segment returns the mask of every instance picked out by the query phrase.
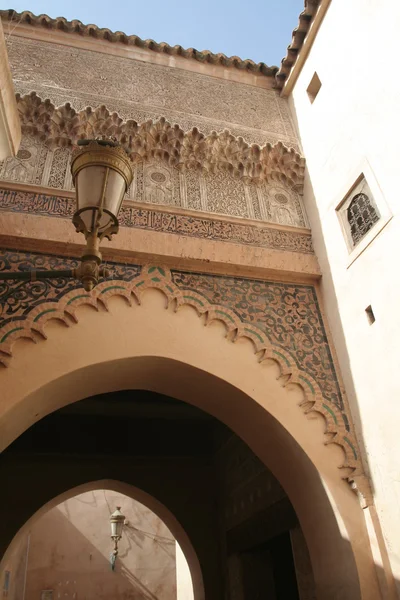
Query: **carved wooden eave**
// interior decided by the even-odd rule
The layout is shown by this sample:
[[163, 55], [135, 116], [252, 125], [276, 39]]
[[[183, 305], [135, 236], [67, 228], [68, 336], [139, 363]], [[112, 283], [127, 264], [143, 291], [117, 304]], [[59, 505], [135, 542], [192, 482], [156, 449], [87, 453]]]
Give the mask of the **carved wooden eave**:
[[120, 31], [114, 32], [107, 28], [100, 28], [93, 24], [84, 25], [80, 20], [69, 21], [63, 17], [52, 18], [47, 15], [43, 14], [37, 16], [28, 11], [18, 12], [12, 9], [0, 11], [0, 17], [5, 21], [20, 24], [25, 24], [45, 28], [49, 30], [56, 30], [115, 43], [121, 43], [125, 45], [134, 46], [170, 56], [178, 56], [210, 65], [218, 65], [274, 78], [278, 70], [276, 66], [269, 67], [263, 62], [256, 63], [248, 58], [244, 60], [236, 56], [229, 57], [222, 53], [215, 54], [208, 50], [199, 51], [193, 48], [185, 49], [179, 45], [171, 46], [164, 42], [158, 43], [151, 39], [143, 40], [135, 35], [128, 35]]
[[196, 127], [186, 132], [177, 124], [173, 125], [162, 118], [157, 121], [147, 121], [140, 124], [133, 120], [124, 121], [116, 112], [110, 113], [105, 106], [94, 108], [88, 107], [84, 110], [78, 112], [68, 103], [56, 108], [49, 100], [43, 100], [34, 92], [23, 97], [16, 95], [23, 133], [36, 136], [50, 147], [66, 147], [75, 144], [79, 139], [111, 136], [117, 139], [129, 154], [133, 162], [143, 161], [156, 158], [166, 161], [170, 165], [180, 169], [198, 168], [208, 172], [219, 170], [225, 170], [240, 178], [250, 181], [279, 181], [298, 192], [302, 191], [304, 176], [305, 160], [294, 149], [290, 149], [280, 142], [261, 146], [255, 144], [249, 145], [240, 137], [235, 137], [227, 130], [204, 135]]

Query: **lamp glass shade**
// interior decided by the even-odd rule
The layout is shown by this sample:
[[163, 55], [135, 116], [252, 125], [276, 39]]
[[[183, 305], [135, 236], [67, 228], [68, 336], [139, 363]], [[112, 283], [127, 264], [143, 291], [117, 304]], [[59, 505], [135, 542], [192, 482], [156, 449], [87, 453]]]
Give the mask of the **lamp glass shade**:
[[79, 147], [72, 152], [71, 172], [76, 191], [76, 199], [77, 205], [73, 220], [77, 230], [87, 235], [94, 233], [101, 238], [105, 236], [109, 237], [118, 230], [118, 216], [124, 195], [132, 181], [133, 175], [132, 166], [128, 155], [122, 147], [106, 141], [83, 140]]
[[123, 527], [125, 520], [125, 516], [121, 512], [118, 506], [117, 509], [110, 517], [111, 533], [111, 537], [116, 537], [120, 538], [122, 534]]
[[[81, 169], [76, 176], [75, 181], [77, 204], [77, 209], [84, 224], [87, 232], [91, 232], [98, 224], [98, 229], [100, 234], [112, 227], [114, 221], [118, 216], [126, 189], [126, 182], [123, 176], [119, 172], [102, 165], [92, 165]], [[103, 209], [99, 222], [97, 222], [100, 208]]]

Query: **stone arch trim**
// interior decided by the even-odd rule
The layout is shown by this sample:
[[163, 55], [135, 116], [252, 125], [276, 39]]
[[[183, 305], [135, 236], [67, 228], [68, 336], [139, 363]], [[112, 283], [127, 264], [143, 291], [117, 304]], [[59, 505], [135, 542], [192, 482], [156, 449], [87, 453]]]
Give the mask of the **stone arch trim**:
[[104, 105], [96, 107], [88, 107], [78, 112], [69, 103], [56, 107], [49, 99], [43, 100], [34, 92], [24, 96], [16, 95], [22, 130], [26, 134], [37, 137], [51, 148], [72, 146], [80, 139], [105, 135], [115, 137], [126, 150], [134, 163], [151, 159], [160, 159], [179, 169], [201, 169], [206, 172], [227, 171], [236, 177], [255, 182], [264, 181], [279, 181], [298, 192], [302, 191], [305, 167], [305, 159], [292, 148], [286, 147], [282, 142], [268, 143], [263, 146], [256, 144], [249, 144], [240, 137], [236, 137], [226, 130], [205, 135], [195, 127], [186, 132], [177, 124], [171, 124], [164, 117], [156, 121], [151, 120], [141, 123], [131, 120], [124, 121], [116, 112], [110, 112]]
[[352, 474], [344, 476], [361, 496], [365, 505], [370, 503], [369, 485], [364, 474], [357, 442], [348, 410], [344, 403], [342, 411], [332, 402], [327, 402], [317, 378], [298, 365], [290, 349], [271, 342], [262, 328], [255, 323], [249, 323], [239, 316], [237, 310], [230, 307], [225, 303], [212, 303], [200, 289], [197, 291], [187, 286], [181, 287], [172, 270], [160, 266], [148, 265], [134, 270], [130, 281], [118, 278], [100, 283], [90, 294], [79, 288], [71, 289], [56, 300], [50, 301], [46, 298], [21, 318], [9, 320], [0, 330], [0, 363], [6, 366], [10, 363], [14, 343], [21, 338], [27, 338], [35, 342], [38, 336], [46, 338], [45, 326], [51, 319], [56, 319], [68, 326], [77, 322], [77, 309], [83, 305], [89, 305], [98, 311], [100, 304], [107, 309], [109, 299], [115, 296], [123, 297], [130, 306], [134, 302], [140, 305], [142, 296], [145, 290], [153, 288], [160, 290], [166, 297], [166, 306], [174, 305], [176, 312], [181, 307], [187, 305], [193, 307], [199, 316], [205, 316], [205, 323], [209, 324], [216, 320], [222, 322], [226, 329], [226, 338], [233, 343], [241, 338], [250, 340], [260, 363], [271, 360], [278, 364], [280, 369], [280, 378], [285, 386], [290, 384], [301, 387], [303, 398], [299, 405], [305, 414], [314, 411], [324, 416], [326, 425], [325, 444], [338, 444], [344, 451], [345, 459], [340, 468], [350, 470]]

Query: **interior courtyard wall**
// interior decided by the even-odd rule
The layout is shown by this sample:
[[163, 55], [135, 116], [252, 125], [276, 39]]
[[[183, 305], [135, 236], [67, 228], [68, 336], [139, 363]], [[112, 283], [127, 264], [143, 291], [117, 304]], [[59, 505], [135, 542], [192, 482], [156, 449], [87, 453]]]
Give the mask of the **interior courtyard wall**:
[[[355, 0], [346, 4], [345, 15], [341, 1], [332, 2], [297, 80], [290, 100], [307, 162], [309, 176], [305, 186], [305, 201], [312, 228], [314, 244], [323, 274], [321, 289], [358, 432], [366, 450], [365, 461], [371, 474], [374, 497], [396, 580], [400, 582], [400, 493], [399, 472], [400, 454], [398, 425], [400, 417], [398, 373], [400, 325], [398, 306], [400, 283], [398, 272], [399, 241], [398, 158], [400, 81], [394, 74], [392, 57], [400, 16], [400, 4], [395, 0]], [[336, 211], [362, 173], [365, 177], [381, 215], [380, 221], [367, 235], [361, 250], [350, 252]], [[323, 85], [312, 103], [308, 97], [307, 89], [315, 72]], [[376, 320], [370, 325], [366, 309], [370, 305]]]
[[[83, 41], [73, 34], [57, 41], [57, 36], [32, 39], [25, 37], [29, 28], [19, 35], [15, 27], [7, 37], [9, 58], [16, 93], [22, 97], [34, 93], [36, 97], [22, 100], [29, 105], [23, 127], [34, 132], [34, 137], [25, 134], [18, 156], [7, 160], [0, 168], [0, 179], [66, 190], [72, 190], [70, 170], [70, 149], [65, 147], [49, 149], [43, 142], [55, 122], [68, 121], [68, 134], [57, 142], [63, 145], [76, 129], [79, 119], [84, 120], [86, 137], [93, 137], [93, 126], [101, 120], [102, 134], [112, 134], [123, 122], [128, 129], [133, 120], [140, 124], [166, 119], [174, 127], [167, 134], [172, 135], [177, 125], [183, 133], [195, 129], [192, 142], [194, 150], [203, 137], [226, 131], [245, 143], [260, 145], [281, 143], [299, 152], [299, 145], [291, 119], [288, 104], [273, 87], [274, 77], [258, 76], [257, 85], [248, 85], [248, 73], [235, 72], [236, 80], [231, 82], [224, 69], [205, 69], [203, 73], [196, 73], [188, 60], [175, 67], [157, 64], [158, 54], [147, 50], [146, 61], [125, 54], [120, 44], [102, 43], [100, 52], [81, 47]], [[136, 162], [134, 181], [126, 198], [136, 202], [179, 207], [241, 218], [261, 220], [304, 228], [307, 224], [299, 190], [278, 180], [269, 182], [244, 180], [223, 169], [213, 173], [204, 173], [193, 163], [193, 168], [179, 170], [166, 160], [162, 152], [158, 152], [149, 160]], [[156, 137], [164, 134], [156, 129], [150, 133]], [[229, 163], [229, 154], [236, 151], [228, 148], [226, 158]], [[6, 32], [11, 24], [4, 22]], [[55, 60], [48, 61], [49, 52]], [[60, 106], [59, 112], [50, 113]]]

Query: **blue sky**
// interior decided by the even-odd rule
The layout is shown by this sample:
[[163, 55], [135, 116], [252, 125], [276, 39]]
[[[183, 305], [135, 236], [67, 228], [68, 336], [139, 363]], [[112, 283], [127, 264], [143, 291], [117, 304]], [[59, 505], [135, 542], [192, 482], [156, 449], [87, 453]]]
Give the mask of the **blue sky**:
[[179, 44], [186, 48], [193, 47], [199, 50], [207, 49], [216, 52], [223, 52], [228, 55], [237, 55], [244, 59], [250, 58], [257, 62], [262, 61], [270, 66], [279, 64], [286, 53], [286, 49], [291, 40], [291, 34], [298, 22], [298, 16], [303, 9], [304, 0], [127, 0], [68, 0], [68, 2], [55, 0], [0, 0], [0, 8], [12, 8], [18, 11], [29, 10], [35, 14], [46, 13], [52, 17], [63, 16], [70, 20], [78, 19], [86, 24], [91, 23], [114, 30], [119, 30], [129, 34], [135, 34], [145, 39], [150, 38], [158, 42], [164, 41], [172, 45]]

